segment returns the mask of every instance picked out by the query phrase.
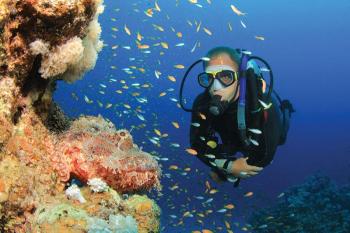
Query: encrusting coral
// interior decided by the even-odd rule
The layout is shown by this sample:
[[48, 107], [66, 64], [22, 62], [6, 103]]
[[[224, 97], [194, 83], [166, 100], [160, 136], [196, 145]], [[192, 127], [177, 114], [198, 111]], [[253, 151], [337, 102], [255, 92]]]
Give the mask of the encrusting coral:
[[[33, 55], [42, 55], [41, 68], [40, 66], [39, 72], [42, 78], [47, 78], [60, 76], [59, 78], [71, 83], [78, 79], [80, 79], [84, 73], [94, 67], [97, 59], [97, 55], [101, 50], [104, 42], [100, 41], [101, 27], [98, 21], [99, 14], [103, 13], [104, 7], [100, 4], [99, 4], [93, 19], [88, 26], [86, 30], [86, 36], [82, 39], [77, 36], [74, 37], [62, 44], [57, 46], [53, 46], [48, 42], [38, 39], [31, 43], [30, 44], [30, 50]], [[57, 7], [61, 5], [58, 3]]]
[[311, 176], [303, 183], [289, 188], [279, 196], [279, 199], [275, 206], [261, 209], [253, 213], [249, 220], [252, 227], [252, 232], [266, 233], [271, 232], [283, 232], [287, 233], [302, 232], [350, 232], [350, 186], [339, 187], [326, 176], [319, 173]]
[[[93, 233], [97, 232], [128, 233], [142, 233], [159, 232], [159, 221], [160, 211], [155, 202], [145, 196], [134, 195], [124, 200], [117, 192], [110, 188], [103, 192], [95, 194], [87, 187], [81, 187], [81, 193], [86, 200], [85, 204], [78, 201], [67, 200], [63, 195], [57, 195], [54, 201], [40, 205], [35, 213], [31, 223], [34, 227], [34, 232], [42, 233], [51, 232], [88, 232]], [[147, 205], [147, 208], [139, 209], [143, 205]]]
[[[160, 232], [159, 222], [160, 210], [156, 203], [145, 196], [140, 196], [134, 193], [155, 188], [160, 189], [159, 179], [161, 172], [157, 162], [150, 154], [144, 152], [135, 145], [129, 132], [123, 129], [117, 130], [111, 122], [101, 117], [82, 116], [73, 121], [66, 117], [52, 99], [56, 81], [63, 80], [70, 83], [82, 77], [86, 72], [94, 67], [98, 53], [104, 45], [100, 39], [101, 29], [97, 19], [104, 9], [101, 0], [0, 0], [0, 227], [0, 232], [16, 233], [33, 232], [39, 233], [62, 232], [104, 232]], [[73, 177], [86, 185], [80, 188], [72, 183], [68, 183]], [[121, 197], [121, 193], [129, 193], [127, 199]], [[67, 190], [68, 185], [73, 188]]]

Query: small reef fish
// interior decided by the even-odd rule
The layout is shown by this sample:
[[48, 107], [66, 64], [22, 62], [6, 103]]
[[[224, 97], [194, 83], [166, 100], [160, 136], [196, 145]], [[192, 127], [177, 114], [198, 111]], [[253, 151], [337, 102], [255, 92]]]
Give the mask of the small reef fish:
[[211, 159], [215, 159], [217, 157], [215, 155], [211, 154], [205, 154], [204, 156]]
[[266, 39], [262, 36], [256, 36], [254, 37], [258, 40], [264, 41]]
[[138, 118], [142, 121], [145, 121], [145, 118], [141, 115], [140, 114], [136, 114]]
[[196, 127], [200, 127], [200, 123], [197, 123], [195, 122], [191, 124], [192, 126]]
[[179, 69], [184, 69], [185, 67], [185, 66], [181, 64], [178, 64], [173, 66], [176, 68]]
[[228, 204], [224, 206], [224, 208], [231, 209], [233, 209], [235, 206], [232, 204]]
[[180, 127], [178, 122], [172, 122], [173, 126], [178, 129]]
[[199, 153], [197, 151], [191, 148], [187, 148], [186, 151], [188, 153], [192, 155], [196, 155]]
[[174, 76], [170, 75], [169, 74], [168, 78], [170, 81], [175, 82], [176, 82], [176, 78]]
[[213, 201], [215, 199], [211, 198], [208, 198], [210, 199], [206, 199], [208, 200], [203, 203], [209, 203]]
[[130, 30], [127, 26], [128, 25], [124, 25], [124, 29], [126, 33], [130, 36], [131, 35], [131, 31]]
[[93, 103], [93, 100], [91, 100], [85, 95], [84, 94], [84, 99], [86, 103], [91, 104]]
[[258, 129], [254, 129], [248, 128], [248, 132], [249, 131], [255, 134], [262, 134], [262, 131]]
[[249, 197], [253, 195], [253, 192], [248, 192], [243, 196], [248, 197]]
[[176, 143], [171, 143], [170, 146], [173, 147], [177, 148], [180, 147], [180, 144]]
[[212, 34], [212, 33], [209, 29], [204, 27], [203, 29], [207, 35], [208, 34], [210, 37]]
[[243, 28], [247, 28], [246, 24], [241, 20], [240, 22]]
[[210, 148], [215, 149], [217, 147], [217, 143], [214, 141], [208, 141], [207, 144]]
[[197, 46], [198, 42], [199, 41], [195, 42], [195, 43], [192, 49], [191, 48], [191, 52], [192, 54], [195, 50]]
[[218, 213], [224, 213], [228, 210], [224, 208], [222, 209], [217, 210]]
[[241, 12], [238, 8], [233, 5], [231, 5], [231, 8], [233, 12], [239, 16], [246, 15], [246, 13]]

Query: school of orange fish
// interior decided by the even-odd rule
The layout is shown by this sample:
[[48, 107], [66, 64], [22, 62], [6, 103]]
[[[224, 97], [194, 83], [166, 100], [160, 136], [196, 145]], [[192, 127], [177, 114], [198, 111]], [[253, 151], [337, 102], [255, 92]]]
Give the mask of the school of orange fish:
[[[104, 29], [110, 37], [115, 40], [116, 44], [105, 44], [104, 48], [109, 54], [110, 73], [103, 78], [99, 77], [99, 84], [90, 84], [89, 88], [96, 90], [101, 98], [90, 98], [89, 94], [72, 92], [71, 97], [77, 101], [84, 101], [88, 108], [96, 108], [102, 111], [113, 111], [117, 117], [123, 120], [126, 126], [128, 120], [140, 123], [129, 126], [129, 131], [141, 131], [143, 136], [142, 144], [154, 147], [153, 155], [162, 163], [164, 179], [168, 179], [173, 184], [164, 188], [174, 192], [174, 196], [164, 196], [160, 193], [158, 198], [166, 198], [167, 206], [166, 212], [175, 213], [169, 215], [168, 226], [177, 227], [184, 226], [187, 219], [192, 218], [192, 225], [194, 221], [198, 229], [191, 232], [195, 233], [226, 232], [234, 232], [233, 226], [245, 231], [249, 231], [253, 227], [248, 224], [243, 225], [238, 222], [232, 221], [235, 208], [235, 204], [231, 203], [229, 195], [220, 192], [213, 182], [206, 178], [202, 181], [194, 182], [194, 185], [202, 186], [203, 192], [197, 195], [192, 195], [188, 189], [182, 187], [182, 177], [188, 180], [198, 180], [200, 176], [208, 177], [202, 172], [197, 169], [192, 169], [189, 163], [184, 164], [185, 156], [197, 156], [197, 151], [177, 142], [178, 138], [171, 136], [172, 132], [163, 132], [171, 126], [174, 130], [183, 130], [179, 133], [184, 137], [188, 137], [188, 128], [181, 126], [190, 122], [183, 122], [179, 119], [169, 119], [170, 115], [159, 117], [155, 106], [149, 107], [150, 103], [154, 102], [161, 106], [181, 108], [176, 97], [182, 73], [187, 67], [179, 62], [171, 65], [171, 69], [161, 69], [162, 65], [161, 58], [170, 48], [178, 49], [179, 57], [193, 53], [202, 45], [200, 39], [188, 46], [185, 40], [186, 35], [182, 32], [184, 28], [190, 28], [192, 32], [200, 34], [196, 38], [207, 36], [216, 37], [215, 30], [205, 25], [204, 20], [184, 19], [182, 27], [175, 28], [168, 23], [179, 4], [186, 4], [190, 7], [196, 7], [200, 11], [211, 11], [212, 0], [174, 0], [172, 12], [163, 12], [162, 3], [169, 5], [170, 0], [147, 1], [149, 8], [144, 8], [144, 1], [139, 1], [131, 4], [133, 9], [132, 13], [138, 15], [129, 20], [140, 21], [140, 26], [136, 28], [127, 24], [128, 20], [119, 18], [117, 14], [124, 9], [118, 8], [114, 9], [115, 15], [110, 20], [112, 27], [108, 29]], [[247, 28], [244, 18], [248, 14], [241, 11], [237, 5], [226, 2], [221, 3], [227, 5], [228, 12], [232, 13], [232, 22], [224, 22], [227, 27], [227, 33], [232, 32], [236, 24], [242, 27]], [[147, 67], [145, 61], [151, 53], [156, 55], [157, 68]], [[161, 146], [170, 149], [176, 155], [172, 158], [163, 156], [158, 150]], [[223, 215], [222, 222], [214, 221], [209, 226], [205, 225], [207, 219], [216, 214]], [[161, 88], [156, 82], [161, 79], [168, 80], [169, 84], [163, 91], [156, 91]], [[183, 195], [183, 203], [179, 206], [174, 204], [172, 197]], [[190, 204], [194, 200], [201, 203], [200, 209], [193, 209]], [[218, 197], [226, 203], [221, 206], [217, 207], [213, 201]], [[165, 42], [171, 33], [177, 39], [176, 43]], [[129, 44], [118, 44], [120, 37], [129, 38]], [[127, 67], [120, 67], [119, 60], [128, 60], [129, 64]], [[253, 192], [244, 192], [244, 198], [254, 198]], [[210, 140], [207, 145], [213, 149], [217, 146], [216, 142]], [[264, 36], [254, 34], [253, 39], [264, 41]], [[147, 23], [152, 26], [152, 30], [146, 30], [142, 25]], [[131, 56], [126, 58], [125, 53], [132, 50]], [[163, 24], [156, 23], [151, 19], [156, 19]], [[207, 117], [201, 113], [201, 117], [204, 121]], [[199, 123], [192, 123], [196, 127], [200, 127]], [[115, 96], [112, 100], [109, 96]]]

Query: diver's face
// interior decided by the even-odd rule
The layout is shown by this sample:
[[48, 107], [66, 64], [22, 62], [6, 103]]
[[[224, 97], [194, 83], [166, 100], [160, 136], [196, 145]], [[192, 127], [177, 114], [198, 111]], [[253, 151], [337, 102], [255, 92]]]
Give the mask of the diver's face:
[[[225, 88], [224, 88], [217, 90], [213, 88], [214, 84], [209, 90], [209, 92], [211, 96], [217, 95], [221, 96], [221, 101], [228, 101], [230, 102], [234, 97], [234, 93], [235, 93], [237, 88], [238, 88], [237, 82], [234, 82], [233, 84]], [[231, 67], [234, 71], [238, 72], [238, 65], [232, 60], [228, 54], [223, 53], [211, 58], [208, 64], [208, 66], [224, 65]], [[238, 99], [239, 93], [239, 89], [238, 91], [234, 100]]]

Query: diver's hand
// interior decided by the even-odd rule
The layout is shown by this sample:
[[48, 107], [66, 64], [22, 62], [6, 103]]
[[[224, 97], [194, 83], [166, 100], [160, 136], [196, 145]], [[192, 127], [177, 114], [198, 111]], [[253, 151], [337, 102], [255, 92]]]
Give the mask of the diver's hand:
[[247, 157], [245, 158], [240, 158], [234, 161], [233, 161], [231, 170], [233, 175], [236, 177], [241, 178], [247, 178], [252, 176], [258, 174], [258, 172], [262, 170], [264, 168], [255, 166], [248, 165], [246, 161], [249, 158]]

